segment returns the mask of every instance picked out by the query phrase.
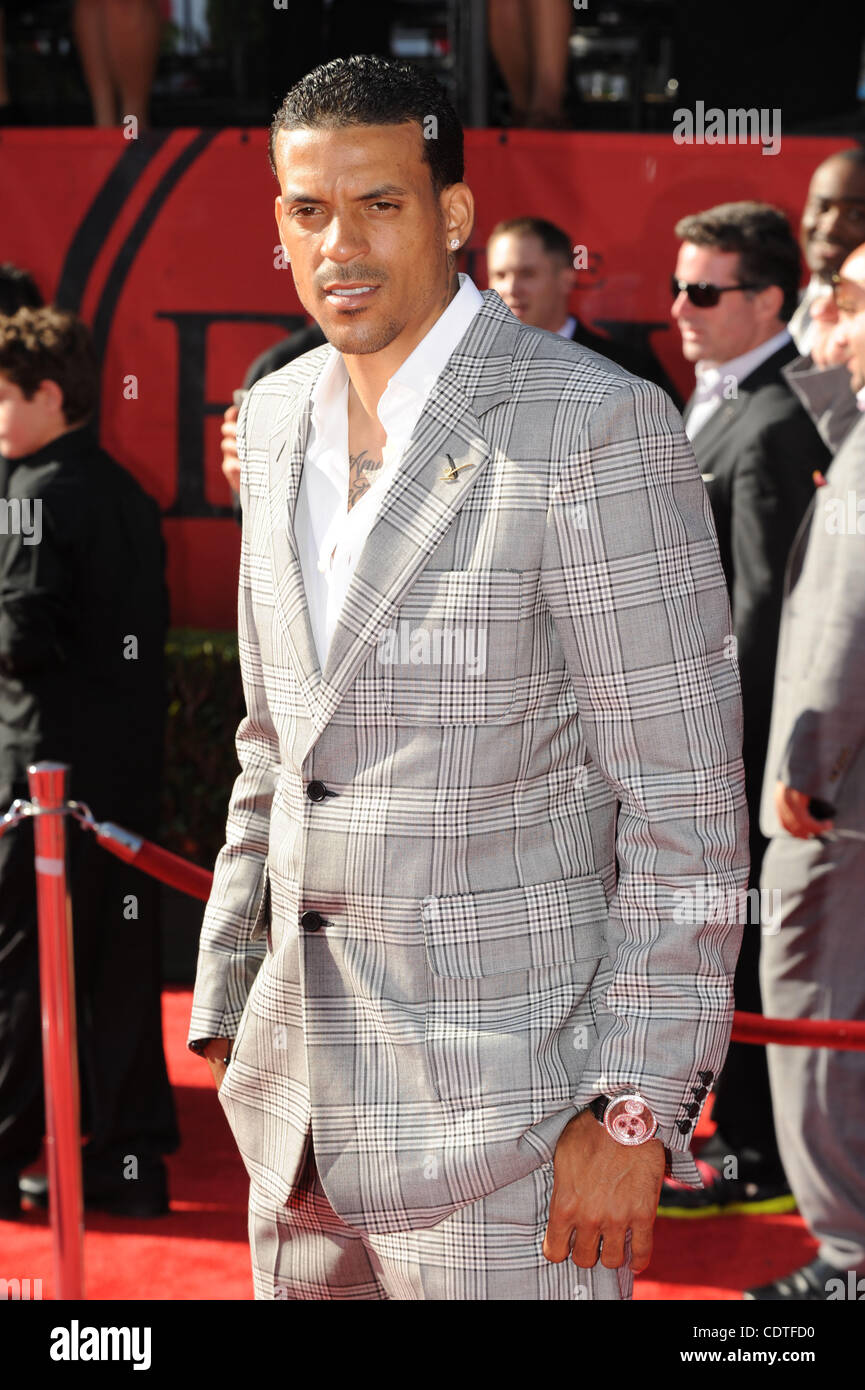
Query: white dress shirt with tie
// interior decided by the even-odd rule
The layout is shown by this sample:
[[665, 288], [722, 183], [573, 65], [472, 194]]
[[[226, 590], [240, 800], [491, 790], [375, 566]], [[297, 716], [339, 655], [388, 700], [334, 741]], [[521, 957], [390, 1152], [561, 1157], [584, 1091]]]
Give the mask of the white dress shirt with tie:
[[341, 355], [334, 348], [313, 390], [311, 422], [294, 517], [294, 529], [302, 568], [313, 636], [322, 670], [344, 600], [367, 537], [380, 509], [387, 488], [398, 468], [407, 445], [439, 375], [483, 302], [483, 297], [469, 277], [461, 273], [458, 293], [414, 350], [391, 377], [377, 407], [377, 415], [387, 435], [381, 466], [367, 489], [349, 511], [348, 397], [349, 377]]

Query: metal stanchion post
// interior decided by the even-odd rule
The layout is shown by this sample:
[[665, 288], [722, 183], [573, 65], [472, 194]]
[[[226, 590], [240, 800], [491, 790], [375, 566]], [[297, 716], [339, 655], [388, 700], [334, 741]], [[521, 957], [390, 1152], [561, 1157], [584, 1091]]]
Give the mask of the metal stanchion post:
[[65, 811], [68, 768], [66, 764], [45, 761], [27, 767], [30, 795], [36, 813], [33, 817], [39, 929], [39, 954], [42, 1012], [42, 1030], [49, 1193], [54, 1258], [55, 1298], [67, 1300], [84, 1299], [82, 1189], [79, 1093], [71, 904], [67, 885]]

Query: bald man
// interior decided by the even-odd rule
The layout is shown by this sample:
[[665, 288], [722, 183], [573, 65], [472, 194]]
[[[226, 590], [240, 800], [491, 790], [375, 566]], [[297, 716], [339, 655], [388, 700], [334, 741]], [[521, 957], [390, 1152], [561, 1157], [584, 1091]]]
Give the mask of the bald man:
[[832, 279], [844, 260], [865, 238], [865, 149], [859, 147], [834, 153], [818, 166], [812, 177], [800, 225], [800, 245], [811, 276], [798, 307], [788, 324], [788, 329], [802, 355], [811, 354], [818, 329], [812, 318], [811, 306], [831, 289]]
[[[760, 980], [766, 1014], [786, 1018], [865, 1020], [865, 973], [862, 968], [862, 902], [865, 891], [865, 412], [865, 244], [843, 262], [834, 295], [838, 319], [830, 350], [846, 363], [860, 416], [842, 439], [790, 553], [780, 631], [771, 732], [761, 808], [761, 830], [772, 839], [763, 862], [761, 891], [779, 895], [778, 932], [762, 939]], [[751, 1300], [820, 1301], [850, 1297], [865, 1272], [865, 1053], [773, 1045], [767, 1049], [776, 1131], [782, 1161], [800, 1210], [820, 1248], [812, 1263], [744, 1295]], [[824, 396], [814, 395], [813, 417], [821, 414], [825, 439], [833, 436]], [[796, 389], [806, 405], [808, 391], [818, 392], [819, 376]]]

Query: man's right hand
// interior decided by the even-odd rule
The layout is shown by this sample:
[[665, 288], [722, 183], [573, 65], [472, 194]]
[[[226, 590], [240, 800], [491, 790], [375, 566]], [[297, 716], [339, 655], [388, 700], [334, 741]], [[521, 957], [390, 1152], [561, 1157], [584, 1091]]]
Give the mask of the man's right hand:
[[240, 467], [237, 451], [236, 440], [236, 426], [239, 410], [236, 405], [231, 405], [224, 413], [221, 429], [222, 471], [229, 485], [235, 493], [239, 491]]
[[216, 1038], [211, 1039], [201, 1054], [208, 1062], [217, 1091], [219, 1090], [227, 1070], [224, 1059], [229, 1056], [232, 1048], [232, 1039]]

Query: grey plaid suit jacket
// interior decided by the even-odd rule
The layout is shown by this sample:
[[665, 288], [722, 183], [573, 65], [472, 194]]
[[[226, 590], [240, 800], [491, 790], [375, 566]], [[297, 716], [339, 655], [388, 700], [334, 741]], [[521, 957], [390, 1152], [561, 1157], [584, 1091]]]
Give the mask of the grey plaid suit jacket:
[[[708, 1086], [724, 1060], [731, 1026], [731, 979], [742, 931], [724, 908], [746, 884], [747, 862], [740, 695], [726, 591], [707, 497], [679, 417], [663, 392], [589, 351], [522, 324], [491, 291], [436, 383], [359, 560], [322, 672], [317, 663], [292, 521], [309, 426], [311, 389], [332, 348], [317, 349], [256, 384], [237, 421], [244, 523], [239, 591], [239, 643], [247, 713], [236, 734], [240, 766], [202, 933], [189, 1039], [236, 1037], [220, 1096], [253, 1185], [286, 1202], [312, 1132], [317, 1167], [331, 1204], [345, 1220], [373, 1232], [420, 1228], [551, 1161], [560, 1130], [594, 1095], [638, 1087], [654, 1106], [678, 1176], [700, 1183], [687, 1147]], [[684, 921], [675, 906], [700, 883], [715, 890], [707, 921]]]

